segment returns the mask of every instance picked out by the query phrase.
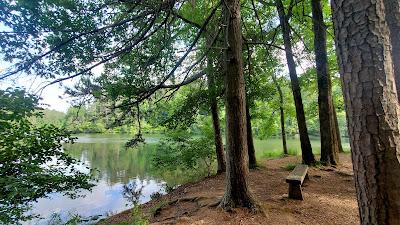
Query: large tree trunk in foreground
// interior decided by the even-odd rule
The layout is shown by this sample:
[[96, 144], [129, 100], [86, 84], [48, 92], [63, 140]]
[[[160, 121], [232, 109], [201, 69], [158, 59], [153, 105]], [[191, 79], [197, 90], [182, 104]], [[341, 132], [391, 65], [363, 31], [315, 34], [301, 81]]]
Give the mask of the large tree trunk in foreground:
[[[217, 162], [217, 174], [225, 172], [226, 168], [225, 158], [224, 153], [224, 149], [220, 125], [219, 116], [218, 104], [216, 96], [216, 90], [215, 77], [212, 60], [210, 56], [208, 56], [207, 61], [207, 78], [209, 95], [210, 107], [211, 114], [214, 131], [214, 137], [216, 154]], [[209, 47], [212, 41], [212, 37], [207, 37], [207, 43]]]
[[400, 161], [399, 106], [397, 98], [392, 60], [388, 26], [385, 20], [384, 0], [333, 0], [332, 5], [336, 44], [338, 52], [338, 62], [343, 85], [345, 104], [346, 108], [356, 187], [361, 223], [365, 225], [400, 225]]
[[256, 168], [257, 167], [257, 163], [256, 158], [254, 145], [253, 138], [251, 120], [251, 118], [249, 106], [250, 105], [246, 104], [246, 115], [247, 133], [248, 152], [249, 162], [249, 168], [252, 169]]
[[320, 126], [321, 148], [321, 158], [320, 160], [323, 165], [337, 165], [339, 161], [339, 147], [338, 145], [336, 128], [334, 118], [331, 84], [326, 45], [326, 27], [323, 18], [323, 14], [321, 0], [311, 0], [312, 9], [314, 37], [314, 47], [315, 55], [318, 86], [318, 98], [319, 114]]
[[385, 6], [386, 18], [389, 28], [390, 32], [390, 36], [392, 48], [392, 58], [394, 69], [394, 73], [396, 84], [399, 102], [400, 102], [400, 94], [399, 96], [400, 90], [400, 4], [399, 0], [385, 0], [384, 2]]
[[220, 206], [225, 209], [240, 207], [245, 207], [253, 209], [256, 207], [248, 185], [248, 156], [247, 143], [245, 85], [243, 71], [242, 48], [241, 15], [240, 17], [240, 0], [226, 0], [223, 6], [223, 12], [227, 29], [226, 35], [227, 41], [226, 46], [229, 46], [224, 53], [226, 66], [225, 82], [226, 112], [226, 143], [227, 151], [226, 158], [227, 162], [226, 183], [226, 188], [224, 196], [221, 201]]
[[284, 155], [288, 155], [288, 152], [286, 140], [285, 122], [284, 107], [284, 102], [283, 95], [281, 87], [276, 78], [274, 74], [272, 76], [273, 81], [278, 92], [280, 107], [279, 105], [280, 111], [280, 116], [281, 132], [281, 136], [283, 149]]
[[309, 139], [305, 116], [304, 109], [302, 101], [301, 91], [299, 81], [297, 76], [296, 67], [293, 54], [292, 48], [292, 44], [290, 38], [290, 29], [288, 21], [283, 4], [281, 0], [275, 0], [276, 5], [278, 12], [280, 20], [284, 42], [286, 56], [289, 73], [291, 81], [291, 86], [293, 94], [295, 105], [296, 111], [296, 115], [298, 126], [301, 144], [302, 154], [303, 163], [310, 165], [315, 163], [315, 159], [312, 150], [311, 144]]

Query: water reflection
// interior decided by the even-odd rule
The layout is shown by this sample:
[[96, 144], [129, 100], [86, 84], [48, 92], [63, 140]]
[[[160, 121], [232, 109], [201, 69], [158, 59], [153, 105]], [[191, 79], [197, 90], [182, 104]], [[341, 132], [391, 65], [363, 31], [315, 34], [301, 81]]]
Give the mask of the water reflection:
[[[150, 157], [155, 148], [154, 137], [150, 137], [146, 144], [134, 149], [125, 149], [124, 144], [129, 137], [112, 135], [113, 136], [90, 136], [80, 137], [76, 143], [72, 145], [65, 145], [64, 148], [66, 152], [75, 158], [80, 159], [86, 166], [96, 169], [94, 173], [98, 179], [97, 185], [93, 188], [92, 192], [84, 191], [80, 194], [85, 194], [85, 197], [75, 199], [71, 199], [58, 193], [51, 194], [48, 199], [40, 199], [34, 205], [32, 212], [39, 214], [44, 218], [49, 218], [54, 213], [60, 214], [61, 218], [66, 219], [69, 215], [78, 214], [84, 217], [88, 217], [101, 215], [104, 216], [117, 213], [132, 207], [132, 204], [137, 204], [146, 202], [151, 199], [151, 194], [158, 192], [165, 193], [166, 182], [162, 179], [163, 177], [152, 170], [151, 165]], [[31, 221], [25, 224], [47, 224], [46, 220], [35, 221]], [[168, 177], [176, 182], [180, 182], [174, 177]]]

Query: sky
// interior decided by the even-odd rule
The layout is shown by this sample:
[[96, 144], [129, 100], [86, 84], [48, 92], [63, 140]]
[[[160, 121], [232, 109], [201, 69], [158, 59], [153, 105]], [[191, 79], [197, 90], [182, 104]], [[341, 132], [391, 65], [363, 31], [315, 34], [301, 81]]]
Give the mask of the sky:
[[[40, 92], [37, 91], [43, 86], [43, 83], [47, 80], [30, 76], [23, 76], [23, 75], [18, 78], [4, 80], [0, 80], [0, 89], [5, 89], [9, 87], [22, 87], [29, 91], [28, 92], [36, 94], [42, 98], [40, 102], [42, 108], [45, 108], [62, 112], [66, 112], [71, 105], [70, 101], [71, 99], [68, 95], [64, 94], [65, 87], [73, 87], [75, 83], [80, 79], [77, 78], [65, 81], [62, 84], [63, 86], [56, 84], [47, 87]], [[103, 66], [99, 66], [91, 70], [96, 75], [100, 75], [103, 70]], [[10, 64], [0, 60], [0, 71], [6, 69]]]
[[[63, 112], [67, 112], [68, 108], [71, 106], [68, 96], [64, 95], [64, 90], [61, 86], [56, 84], [57, 85], [52, 85], [44, 89], [39, 95], [43, 99], [40, 101], [41, 107], [59, 111]], [[13, 78], [4, 80], [0, 80], [0, 89], [5, 89], [11, 87], [23, 87], [29, 91], [27, 92], [34, 93], [38, 93], [37, 90], [41, 85], [44, 80], [39, 78], [34, 79], [33, 77], [28, 77], [17, 78], [19, 79]], [[9, 66], [7, 63], [0, 61], [0, 72]], [[64, 85], [71, 86], [77, 81], [69, 81], [64, 83], [66, 84]]]

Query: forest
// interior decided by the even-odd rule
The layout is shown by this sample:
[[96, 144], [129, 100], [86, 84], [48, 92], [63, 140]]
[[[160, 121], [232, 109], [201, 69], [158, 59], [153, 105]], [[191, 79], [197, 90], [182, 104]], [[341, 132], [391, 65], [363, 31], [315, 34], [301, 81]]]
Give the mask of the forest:
[[[280, 224], [377, 224], [400, 225], [400, 91], [400, 1], [394, 0], [169, 0], [0, 0], [0, 224]], [[66, 217], [62, 209], [69, 207], [66, 199], [78, 199], [75, 205], [95, 199], [100, 202], [107, 193], [102, 185], [117, 190], [113, 201], [104, 201], [103, 211], [90, 204], [84, 209], [74, 208], [90, 218], [79, 216]], [[53, 93], [44, 92], [53, 86], [65, 92], [70, 106], [65, 113], [52, 110], [41, 101]], [[40, 211], [42, 206], [60, 202], [60, 206], [50, 220], [43, 221], [52, 208]], [[277, 152], [274, 141], [280, 141]], [[131, 203], [123, 205], [122, 197]]]

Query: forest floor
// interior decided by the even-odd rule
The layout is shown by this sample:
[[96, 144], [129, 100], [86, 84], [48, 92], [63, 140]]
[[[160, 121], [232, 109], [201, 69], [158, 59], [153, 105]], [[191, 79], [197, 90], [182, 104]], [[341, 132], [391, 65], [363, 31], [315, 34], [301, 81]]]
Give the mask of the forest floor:
[[[255, 214], [245, 209], [237, 209], [227, 212], [215, 206], [224, 194], [224, 174], [206, 178], [199, 182], [182, 185], [171, 193], [142, 205], [142, 211], [152, 224], [246, 224], [291, 225], [298, 224], [315, 225], [319, 224], [334, 225], [359, 224], [358, 211], [355, 192], [352, 167], [350, 154], [340, 154], [340, 165], [335, 168], [329, 167], [314, 167], [309, 169], [309, 180], [304, 181], [303, 188], [304, 201], [288, 199], [288, 184], [284, 181], [289, 173], [288, 167], [296, 163], [300, 163], [301, 159], [297, 157], [289, 157], [260, 161], [260, 169], [250, 170], [250, 188], [264, 212]], [[99, 224], [133, 224], [132, 210], [129, 210], [113, 216]]]

